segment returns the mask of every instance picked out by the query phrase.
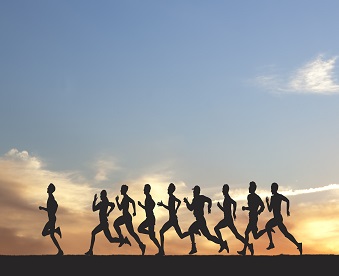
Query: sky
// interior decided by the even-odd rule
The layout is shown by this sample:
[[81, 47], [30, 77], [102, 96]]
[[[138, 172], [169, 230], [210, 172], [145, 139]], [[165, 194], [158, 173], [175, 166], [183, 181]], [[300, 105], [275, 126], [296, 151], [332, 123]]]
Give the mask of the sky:
[[[136, 202], [146, 200], [142, 189], [147, 182], [151, 185], [151, 195], [156, 202], [168, 200], [167, 187], [171, 182], [176, 184], [175, 194], [182, 202], [177, 215], [182, 230], [186, 231], [195, 218], [182, 200], [193, 198], [192, 187], [199, 185], [203, 194], [213, 199], [211, 214], [204, 210], [210, 233], [215, 234], [214, 227], [224, 216], [216, 204], [223, 201], [222, 186], [227, 183], [230, 188], [229, 194], [237, 202], [235, 225], [242, 236], [248, 222], [248, 213], [240, 207], [247, 205], [249, 181], [257, 182], [257, 192], [263, 201], [271, 195], [270, 183], [278, 182], [279, 192], [290, 200], [290, 217], [286, 213], [286, 204], [281, 205], [284, 222], [291, 234], [303, 245], [303, 254], [339, 254], [339, 146], [339, 74], [338, 1], [290, 1], [216, 1], [185, 0], [157, 1], [153, 0], [99, 1], [1, 0], [0, 5], [0, 132], [0, 255], [36, 255], [55, 254], [57, 250], [49, 237], [42, 237], [41, 232], [48, 218], [37, 206], [46, 206], [48, 183], [55, 183], [54, 195], [58, 203], [57, 224], [62, 230], [62, 238], [58, 238], [65, 254], [81, 255], [88, 251], [92, 229], [100, 222], [98, 212], [92, 212], [92, 199], [104, 189], [113, 203], [123, 184], [129, 185], [128, 195]], [[256, 255], [300, 254], [295, 246], [276, 229], [274, 236], [275, 248], [267, 251], [268, 237], [264, 235], [256, 240], [250, 235]], [[231, 251], [218, 253], [219, 246], [202, 236], [195, 237], [199, 255], [236, 255], [243, 245], [226, 226], [221, 232]], [[123, 225], [122, 232], [131, 240], [131, 246], [110, 244], [102, 232], [96, 236], [94, 255], [124, 254], [141, 255], [140, 248]], [[191, 248], [190, 238], [180, 239], [172, 228], [165, 233], [165, 251], [167, 255], [187, 255]], [[156, 237], [169, 216], [164, 207], [155, 206]], [[137, 233], [146, 246], [145, 255], [154, 255], [158, 250], [146, 234]], [[133, 223], [135, 231], [145, 216], [144, 210], [137, 205]], [[259, 216], [258, 228], [262, 230], [272, 215], [267, 209]], [[108, 218], [112, 235], [117, 236], [112, 223], [121, 213], [116, 206]]]

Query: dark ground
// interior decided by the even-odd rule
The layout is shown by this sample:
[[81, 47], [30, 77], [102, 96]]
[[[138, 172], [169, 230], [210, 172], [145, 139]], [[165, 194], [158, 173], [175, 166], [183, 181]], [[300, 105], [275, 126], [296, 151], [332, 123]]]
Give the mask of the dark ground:
[[217, 275], [228, 275], [232, 274], [245, 275], [276, 275], [280, 274], [301, 275], [314, 275], [317, 273], [323, 275], [336, 274], [339, 263], [339, 255], [288, 255], [266, 256], [246, 256], [232, 255], [228, 256], [212, 255], [178, 255], [174, 256], [126, 255], [99, 256], [69, 255], [60, 256], [44, 255], [38, 255], [34, 256], [0, 256], [0, 263], [1, 271], [9, 275], [46, 275], [108, 275], [130, 275], [134, 274], [147, 275], [204, 275], [208, 276]]

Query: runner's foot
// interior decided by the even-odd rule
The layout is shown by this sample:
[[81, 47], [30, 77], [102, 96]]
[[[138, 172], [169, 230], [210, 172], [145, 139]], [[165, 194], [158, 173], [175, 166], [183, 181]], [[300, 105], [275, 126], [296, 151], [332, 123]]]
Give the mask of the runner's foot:
[[190, 252], [188, 253], [191, 255], [196, 253], [197, 252], [196, 248], [192, 248]]
[[220, 244], [220, 248], [218, 252], [220, 253], [225, 249], [229, 254], [229, 249], [228, 245], [227, 240], [226, 240], [222, 241], [222, 243]]
[[139, 244], [141, 245], [139, 246], [142, 252], [142, 256], [143, 254], [144, 256], [145, 252], [146, 245], [142, 243], [143, 244]]
[[120, 243], [119, 243], [118, 247], [120, 247], [125, 244], [126, 236], [125, 238], [121, 237], [120, 239]]
[[[129, 244], [127, 245], [131, 246], [131, 242], [129, 240], [127, 236], [124, 238], [124, 244]], [[120, 243], [119, 246], [120, 248]]]
[[237, 251], [238, 254], [244, 256], [246, 255], [246, 251], [244, 250], [240, 250], [242, 251]]
[[93, 252], [94, 251], [90, 250], [86, 252], [85, 255], [89, 256], [93, 256]]
[[164, 256], [165, 254], [163, 250], [159, 250], [159, 252], [154, 255], [158, 256]]
[[60, 227], [57, 227], [55, 230], [55, 231], [60, 237], [61, 239], [62, 237], [62, 235]]
[[275, 247], [274, 244], [270, 243], [272, 244], [268, 244], [270, 245], [265, 249], [269, 250], [274, 248]]
[[301, 256], [302, 254], [302, 243], [298, 243], [298, 247], [297, 247], [300, 253]]
[[254, 250], [253, 243], [252, 243], [248, 245], [249, 250], [251, 254], [252, 257], [254, 254]]

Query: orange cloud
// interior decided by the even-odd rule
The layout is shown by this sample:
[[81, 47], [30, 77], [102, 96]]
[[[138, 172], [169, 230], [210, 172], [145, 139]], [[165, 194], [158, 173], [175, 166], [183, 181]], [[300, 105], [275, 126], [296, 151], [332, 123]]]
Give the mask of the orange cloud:
[[[88, 250], [92, 230], [99, 222], [98, 213], [91, 210], [94, 193], [100, 194], [101, 189], [88, 183], [78, 172], [57, 172], [46, 169], [39, 158], [28, 154], [28, 152], [13, 149], [0, 158], [0, 207], [2, 211], [0, 226], [0, 255], [20, 255], [55, 254], [56, 250], [50, 238], [41, 236], [42, 229], [47, 220], [47, 214], [38, 209], [38, 205], [46, 205], [48, 184], [52, 182], [56, 185], [55, 197], [58, 202], [57, 223], [62, 229], [63, 237], [59, 241], [65, 254], [81, 255]], [[293, 191], [289, 190], [279, 191], [289, 197], [291, 205], [291, 217], [286, 217], [286, 207], [281, 207], [285, 224], [298, 241], [303, 242], [304, 254], [338, 254], [339, 243], [338, 232], [339, 224], [337, 220], [339, 212], [338, 195], [338, 184], [330, 184], [323, 187]], [[138, 200], [144, 202], [143, 186], [147, 183], [151, 184], [151, 192], [153, 199], [157, 202], [161, 200], [166, 203], [168, 199], [167, 188], [171, 181], [170, 176], [165, 174], [149, 175], [145, 174], [135, 179], [130, 179], [123, 183], [113, 183], [112, 188], [107, 188], [108, 196], [111, 201], [115, 200], [116, 195], [120, 195], [120, 184], [126, 184], [130, 187], [128, 193], [136, 202], [137, 214], [133, 219], [135, 231], [145, 216], [144, 210], [137, 205]], [[298, 254], [296, 247], [276, 229], [274, 237], [276, 248], [267, 252], [268, 239], [266, 235], [257, 240], [250, 238], [254, 245], [256, 255]], [[132, 245], [119, 247], [118, 244], [110, 244], [101, 232], [97, 235], [94, 250], [96, 255], [126, 254], [139, 255], [140, 250], [135, 241], [129, 235], [123, 225], [123, 234], [129, 236]], [[214, 234], [214, 226], [223, 218], [223, 213], [215, 204], [219, 201], [223, 201], [221, 187], [201, 187], [201, 193], [211, 197], [213, 201], [212, 214], [206, 214], [206, 218], [210, 232]], [[191, 246], [189, 237], [181, 240], [173, 229], [169, 229], [165, 234], [165, 250], [167, 255], [187, 255]], [[246, 204], [247, 188], [233, 190], [230, 184], [230, 194], [238, 203], [235, 225], [242, 236], [248, 221], [248, 213], [241, 210], [241, 205]], [[211, 255], [218, 254], [219, 246], [209, 241], [204, 236], [196, 236], [198, 254], [205, 255]], [[184, 232], [195, 219], [183, 202], [178, 211], [179, 224]], [[234, 237], [229, 228], [221, 229], [224, 240], [227, 239], [230, 249], [230, 254], [237, 254], [237, 250], [242, 249], [242, 243]], [[185, 197], [192, 199], [192, 186], [177, 180], [175, 194], [181, 201]], [[157, 206], [155, 208], [157, 238], [159, 238], [159, 230], [168, 218], [168, 211], [164, 208]], [[146, 245], [146, 255], [154, 255], [158, 250], [147, 235], [137, 233]], [[259, 217], [258, 228], [262, 229], [272, 214], [265, 210]], [[113, 220], [121, 214], [116, 207], [108, 218], [112, 235], [117, 236], [113, 227]], [[257, 193], [263, 198], [271, 193], [263, 190]], [[227, 254], [224, 250], [221, 254]]]

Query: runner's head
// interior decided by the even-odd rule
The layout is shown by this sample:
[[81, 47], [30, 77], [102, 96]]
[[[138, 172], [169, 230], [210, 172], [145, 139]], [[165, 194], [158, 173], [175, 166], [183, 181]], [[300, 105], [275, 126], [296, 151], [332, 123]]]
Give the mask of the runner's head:
[[253, 181], [252, 180], [249, 184], [249, 191], [250, 193], [254, 193], [257, 187], [256, 183]]
[[199, 195], [200, 193], [200, 186], [197, 185], [193, 187], [195, 188], [191, 189], [193, 190], [193, 194], [195, 195]]
[[55, 185], [52, 183], [51, 182], [48, 186], [47, 191], [49, 193], [53, 193], [55, 190]]
[[278, 190], [278, 184], [275, 182], [274, 181], [271, 185], [271, 190], [272, 194], [275, 194]]

